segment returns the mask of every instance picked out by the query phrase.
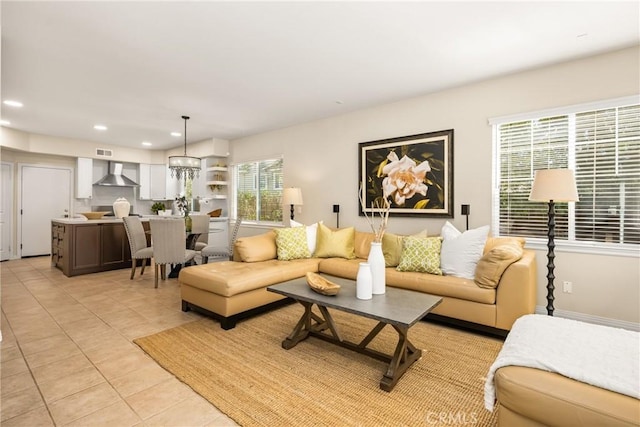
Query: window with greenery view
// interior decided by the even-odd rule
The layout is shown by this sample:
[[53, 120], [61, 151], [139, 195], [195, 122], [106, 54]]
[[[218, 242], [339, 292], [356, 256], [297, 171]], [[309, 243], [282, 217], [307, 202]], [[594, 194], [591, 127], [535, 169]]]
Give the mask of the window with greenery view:
[[547, 238], [547, 204], [528, 201], [535, 169], [566, 168], [574, 170], [580, 202], [571, 203], [556, 203], [556, 240], [587, 242], [596, 246], [640, 245], [640, 105], [620, 105], [584, 110], [576, 107], [576, 111], [514, 121], [493, 122], [496, 138], [496, 154], [494, 215], [500, 235], [508, 235]]
[[283, 160], [280, 158], [239, 164], [234, 167], [235, 173], [234, 179], [235, 187], [235, 199], [234, 203], [237, 215], [247, 222], [263, 223], [281, 223], [283, 219], [282, 204], [283, 176]]

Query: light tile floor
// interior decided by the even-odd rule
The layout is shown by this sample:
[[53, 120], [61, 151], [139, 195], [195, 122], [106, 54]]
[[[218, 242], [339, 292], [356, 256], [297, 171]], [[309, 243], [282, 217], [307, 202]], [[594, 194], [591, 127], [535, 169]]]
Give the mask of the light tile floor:
[[148, 267], [141, 279], [138, 268], [135, 280], [129, 280], [130, 269], [67, 278], [51, 265], [49, 257], [36, 257], [0, 263], [1, 281], [1, 323], [2, 341], [0, 345], [0, 423], [2, 427], [19, 426], [232, 426], [237, 425], [207, 401], [158, 365], [132, 342], [135, 338], [148, 335], [198, 319], [199, 314], [182, 312], [177, 279], [160, 280], [159, 289], [154, 288], [153, 269]]

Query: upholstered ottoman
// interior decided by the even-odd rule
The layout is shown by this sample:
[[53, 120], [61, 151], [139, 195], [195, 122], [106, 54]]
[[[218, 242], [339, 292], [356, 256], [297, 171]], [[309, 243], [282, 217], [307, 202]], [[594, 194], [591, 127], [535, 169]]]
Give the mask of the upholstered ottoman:
[[495, 376], [498, 405], [498, 426], [505, 426], [594, 426], [640, 426], [640, 401], [632, 397], [607, 390], [565, 377], [559, 374], [532, 368], [517, 366], [506, 366], [497, 370]]
[[499, 355], [490, 369], [485, 387], [485, 407], [492, 411], [497, 397], [498, 425], [505, 426], [640, 426], [640, 371], [638, 364], [640, 357], [640, 334], [636, 332], [543, 315], [526, 315], [516, 321]]
[[266, 290], [267, 286], [302, 277], [309, 271], [317, 272], [319, 260], [314, 258], [289, 261], [272, 260], [252, 263], [226, 261], [206, 264], [184, 268], [180, 271], [179, 280], [181, 287], [182, 311], [188, 311], [193, 308], [199, 309], [220, 320], [222, 329], [230, 329], [235, 327], [237, 320], [268, 310], [284, 303], [284, 297]]

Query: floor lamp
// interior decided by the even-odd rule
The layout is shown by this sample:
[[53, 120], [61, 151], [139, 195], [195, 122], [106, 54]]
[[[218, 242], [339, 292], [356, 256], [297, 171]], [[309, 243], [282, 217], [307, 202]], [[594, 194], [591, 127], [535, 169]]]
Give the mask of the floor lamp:
[[301, 190], [300, 188], [289, 187], [291, 188], [285, 188], [283, 192], [283, 203], [286, 205], [290, 205], [290, 217], [292, 221], [294, 218], [294, 205], [303, 205], [303, 202]]
[[548, 250], [547, 257], [548, 261], [547, 266], [548, 271], [547, 276], [548, 281], [547, 286], [547, 314], [553, 317], [554, 307], [554, 271], [555, 267], [554, 262], [555, 255], [554, 251], [555, 245], [554, 241], [555, 233], [555, 202], [574, 202], [579, 201], [573, 171], [568, 169], [548, 169], [546, 170], [536, 170], [534, 180], [529, 198], [530, 201], [543, 202], [548, 202]]

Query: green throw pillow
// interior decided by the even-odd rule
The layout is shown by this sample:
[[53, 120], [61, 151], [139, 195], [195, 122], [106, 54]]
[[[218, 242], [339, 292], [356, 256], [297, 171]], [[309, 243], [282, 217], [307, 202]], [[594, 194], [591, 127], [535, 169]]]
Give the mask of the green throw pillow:
[[355, 259], [355, 231], [354, 227], [336, 230], [332, 230], [320, 222], [318, 225], [316, 250], [313, 257], [322, 258], [338, 257], [348, 259]]
[[442, 237], [416, 237], [408, 236], [403, 239], [403, 247], [399, 264], [397, 268], [398, 271], [424, 272], [439, 275], [443, 275], [440, 266], [440, 254], [442, 242]]
[[305, 227], [295, 227], [291, 228], [275, 229], [276, 234], [277, 260], [291, 260], [303, 258], [310, 258], [310, 254], [307, 243], [307, 235]]
[[[402, 251], [402, 244], [405, 236], [388, 233], [384, 233], [382, 241], [382, 248], [385, 260], [385, 267], [395, 267], [399, 264]], [[414, 237], [427, 237], [427, 231], [426, 229], [418, 233], [411, 235]]]

